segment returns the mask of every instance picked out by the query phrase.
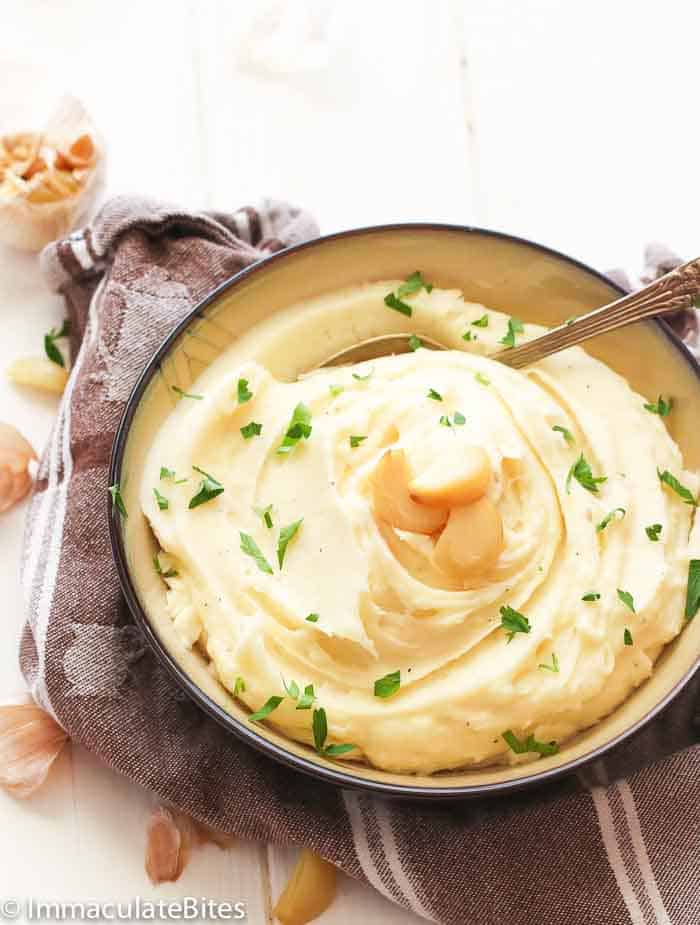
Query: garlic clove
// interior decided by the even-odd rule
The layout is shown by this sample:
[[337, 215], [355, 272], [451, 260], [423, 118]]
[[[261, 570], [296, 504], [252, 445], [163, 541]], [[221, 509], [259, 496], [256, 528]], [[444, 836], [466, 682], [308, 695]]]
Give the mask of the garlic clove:
[[62, 394], [68, 379], [68, 371], [64, 368], [44, 357], [31, 356], [18, 359], [8, 368], [8, 376], [11, 381], [20, 385], [26, 385], [56, 394]]
[[24, 437], [11, 425], [0, 423], [0, 513], [7, 510], [26, 496], [32, 486], [32, 477], [30, 471], [30, 463], [37, 458], [32, 447]]
[[408, 484], [409, 494], [413, 500], [424, 505], [450, 508], [468, 504], [482, 497], [486, 493], [492, 474], [490, 458], [483, 448], [476, 446], [466, 446], [457, 453], [437, 459]]
[[232, 836], [209, 827], [176, 810], [160, 805], [153, 813], [148, 823], [145, 868], [151, 882], [155, 885], [165, 882], [177, 881], [188, 863], [193, 849], [207, 843], [213, 843], [223, 850], [230, 847], [234, 840]]
[[445, 508], [429, 507], [418, 503], [410, 497], [408, 485], [412, 475], [403, 449], [387, 451], [382, 457], [373, 473], [372, 484], [374, 513], [376, 517], [397, 529], [424, 534], [432, 534], [441, 528], [447, 519], [448, 512]]
[[304, 925], [320, 915], [330, 906], [336, 895], [336, 868], [309, 849], [303, 849], [293, 872], [273, 911], [274, 916], [284, 925]]
[[19, 799], [30, 797], [44, 782], [53, 763], [68, 740], [67, 734], [48, 713], [34, 703], [0, 705], [0, 786]]
[[464, 578], [487, 572], [494, 565], [503, 550], [504, 538], [502, 518], [499, 511], [490, 499], [484, 497], [468, 505], [452, 509], [446, 526], [435, 545], [433, 553], [433, 563], [449, 576]]

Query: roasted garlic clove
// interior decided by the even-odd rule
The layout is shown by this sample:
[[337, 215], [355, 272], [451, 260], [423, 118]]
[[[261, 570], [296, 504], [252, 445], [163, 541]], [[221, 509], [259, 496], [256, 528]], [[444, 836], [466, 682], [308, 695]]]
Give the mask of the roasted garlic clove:
[[468, 504], [482, 497], [486, 492], [492, 473], [489, 455], [479, 446], [466, 446], [464, 451], [446, 458], [442, 457], [437, 459], [418, 476], [410, 481], [408, 488], [411, 498], [420, 504], [437, 507], [455, 507]]
[[452, 508], [446, 526], [436, 543], [433, 554], [433, 562], [448, 575], [465, 578], [485, 572], [495, 564], [503, 549], [504, 542], [502, 518], [496, 507], [488, 498], [484, 497], [465, 506]]
[[67, 734], [48, 713], [33, 702], [19, 704], [0, 704], [0, 785], [15, 797], [23, 799], [32, 795], [44, 782], [53, 763], [68, 740]]
[[336, 893], [336, 868], [311, 850], [303, 849], [291, 876], [273, 911], [274, 916], [284, 925], [304, 925], [323, 913], [332, 903]]
[[411, 498], [408, 486], [412, 476], [403, 449], [388, 450], [382, 457], [373, 474], [373, 507], [375, 516], [397, 529], [424, 534], [431, 534], [440, 529], [447, 520], [448, 512], [445, 508], [429, 507], [418, 503]]
[[148, 824], [145, 869], [154, 886], [160, 883], [177, 881], [187, 865], [193, 849], [197, 846], [207, 843], [213, 843], [223, 850], [231, 846], [234, 840], [232, 836], [209, 827], [176, 810], [160, 805], [153, 813]]
[[57, 169], [69, 171], [76, 168], [87, 168], [95, 164], [96, 156], [96, 148], [92, 137], [88, 134], [84, 134], [75, 140], [67, 151], [58, 151], [56, 156], [55, 165]]
[[32, 477], [29, 470], [30, 463], [37, 458], [34, 450], [25, 438], [14, 427], [0, 422], [0, 514], [24, 498], [31, 488], [32, 482]]
[[17, 360], [8, 368], [8, 376], [15, 384], [29, 386], [56, 394], [62, 394], [68, 379], [68, 371], [45, 357], [36, 357], [25, 357]]

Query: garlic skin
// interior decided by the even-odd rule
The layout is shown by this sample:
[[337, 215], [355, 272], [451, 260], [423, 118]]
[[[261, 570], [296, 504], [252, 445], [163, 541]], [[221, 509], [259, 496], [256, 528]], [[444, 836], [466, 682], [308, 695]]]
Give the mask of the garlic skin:
[[53, 764], [68, 740], [68, 735], [45, 710], [33, 702], [19, 704], [13, 703], [0, 704], [0, 786], [16, 798], [24, 799], [32, 795], [44, 782]]
[[24, 498], [28, 493], [32, 484], [32, 477], [29, 470], [30, 463], [38, 458], [32, 447], [16, 428], [0, 422], [0, 513], [6, 511]]
[[215, 844], [222, 850], [226, 850], [233, 842], [233, 837], [208, 827], [183, 813], [165, 806], [158, 806], [148, 821], [145, 863], [145, 869], [152, 884], [177, 881], [188, 863], [193, 849], [208, 842]]

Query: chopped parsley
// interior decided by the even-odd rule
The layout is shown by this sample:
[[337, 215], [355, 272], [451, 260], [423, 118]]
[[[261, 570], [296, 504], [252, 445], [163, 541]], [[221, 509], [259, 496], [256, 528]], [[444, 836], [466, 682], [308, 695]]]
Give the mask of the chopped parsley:
[[252, 713], [248, 718], [248, 722], [257, 722], [269, 716], [274, 710], [278, 708], [284, 698], [278, 695], [270, 697], [259, 711]]
[[525, 616], [509, 606], [503, 606], [500, 608], [501, 622], [500, 627], [506, 631], [509, 644], [512, 640], [517, 633], [530, 633], [531, 629], [531, 625]]
[[669, 415], [673, 407], [673, 398], [669, 397], [666, 401], [660, 394], [656, 403], [646, 403], [643, 405], [644, 409], [661, 417], [665, 417]]
[[490, 386], [490, 380], [487, 376], [480, 372], [476, 372], [475, 377], [476, 381], [482, 385], [486, 386]]
[[524, 331], [524, 326], [521, 320], [511, 316], [508, 321], [508, 326], [507, 333], [499, 342], [508, 348], [513, 348], [515, 345], [515, 341], [516, 335]]
[[169, 506], [169, 500], [160, 493], [156, 487], [153, 490], [156, 501], [160, 510], [168, 510]]
[[686, 599], [685, 610], [685, 619], [689, 621], [695, 617], [700, 607], [700, 559], [690, 559], [689, 568]]
[[197, 466], [191, 467], [205, 477], [200, 483], [198, 491], [190, 500], [188, 508], [193, 509], [213, 499], [224, 492], [224, 487], [213, 477]]
[[160, 469], [160, 473], [159, 476], [160, 480], [173, 480], [175, 484], [181, 484], [187, 481], [188, 478], [176, 479], [176, 474], [175, 470], [172, 470], [162, 466]]
[[239, 378], [237, 384], [237, 396], [238, 404], [242, 404], [248, 402], [253, 397], [253, 393], [248, 389], [249, 381], [244, 378]]
[[416, 335], [410, 335], [408, 342], [409, 349], [414, 352], [422, 347], [423, 343], [421, 339]]
[[315, 696], [313, 684], [310, 684], [305, 687], [303, 695], [299, 699], [295, 710], [305, 710], [310, 709], [315, 701]]
[[564, 320], [564, 325], [569, 326], [574, 323], [577, 319], [578, 316], [571, 316]]
[[361, 443], [367, 439], [367, 435], [350, 435], [349, 439], [349, 443], [351, 448], [356, 448], [361, 445]]
[[157, 553], [153, 558], [153, 563], [156, 574], [163, 578], [170, 578], [178, 576], [178, 571], [172, 568], [170, 568], [165, 571], [164, 572], [160, 563]]
[[336, 397], [344, 391], [344, 386], [336, 384], [329, 385], [329, 390], [332, 396]]
[[52, 328], [44, 337], [44, 347], [46, 355], [52, 362], [61, 367], [65, 367], [65, 361], [61, 352], [55, 342], [59, 339], [68, 336], [70, 332], [70, 323], [66, 319], [59, 330]]
[[472, 322], [471, 321], [472, 326], [483, 328], [487, 327], [489, 324], [489, 318], [488, 314], [485, 314], [478, 319]]
[[431, 388], [427, 393], [427, 397], [433, 400], [442, 402], [443, 399], [440, 393], [435, 390]]
[[316, 750], [320, 755], [328, 757], [338, 756], [346, 753], [356, 748], [356, 746], [351, 744], [345, 744], [325, 746], [328, 732], [326, 713], [324, 708], [314, 709], [312, 724], [314, 743]]
[[600, 600], [601, 594], [597, 592], [588, 592], [582, 596], [581, 600], [585, 602], [594, 602]]
[[555, 432], [561, 433], [565, 440], [568, 445], [572, 445], [575, 443], [575, 439], [570, 431], [566, 428], [560, 425], [556, 425], [551, 428]]
[[282, 442], [275, 452], [280, 455], [290, 454], [300, 441], [308, 439], [312, 431], [311, 420], [311, 413], [308, 407], [301, 401], [294, 409], [290, 422]]
[[636, 613], [635, 609], [634, 600], [632, 594], [628, 592], [621, 589], [617, 589], [617, 595], [620, 601], [634, 613]]
[[598, 493], [598, 485], [607, 481], [607, 477], [593, 477], [591, 468], [589, 464], [582, 453], [571, 467], [567, 475], [566, 484], [566, 490], [569, 494], [572, 480], [573, 478], [585, 489], [593, 493]]
[[596, 532], [602, 532], [614, 519], [621, 520], [625, 517], [626, 511], [624, 508], [618, 507], [607, 514], [596, 526]]
[[300, 690], [298, 685], [294, 680], [290, 681], [289, 685], [282, 679], [284, 688], [287, 693], [292, 699], [297, 700], [300, 694]]
[[456, 410], [451, 420], [448, 415], [442, 415], [439, 420], [439, 423], [443, 426], [449, 427], [456, 426], [463, 426], [467, 420], [462, 413]]
[[126, 518], [128, 516], [124, 502], [122, 497], [119, 483], [116, 483], [108, 487], [108, 491], [111, 495], [113, 508], [117, 510], [120, 514], [122, 516]]
[[384, 302], [386, 306], [408, 317], [412, 316], [413, 311], [412, 307], [400, 299], [393, 293], [390, 293], [384, 297]]
[[352, 375], [353, 378], [358, 381], [366, 381], [370, 379], [374, 373], [374, 368], [372, 367], [369, 372], [363, 375], [353, 372]]
[[552, 755], [558, 753], [558, 745], [554, 740], [548, 743], [540, 742], [530, 733], [524, 741], [519, 740], [511, 730], [507, 730], [506, 732], [502, 733], [502, 737], [515, 754], [522, 754], [530, 752], [536, 752], [543, 756]]
[[549, 671], [553, 673], [559, 673], [560, 669], [559, 666], [559, 662], [555, 652], [551, 652], [551, 664], [542, 663], [538, 665], [538, 668]]
[[244, 439], [248, 440], [255, 436], [260, 435], [263, 425], [254, 421], [252, 421], [240, 428], [240, 432]]
[[473, 340], [473, 336], [471, 331], [467, 330], [462, 336], [462, 340], [469, 342]]
[[401, 682], [400, 674], [400, 670], [388, 674], [374, 682], [374, 696], [386, 699], [392, 696], [399, 690]]
[[280, 532], [278, 540], [277, 553], [278, 561], [280, 569], [282, 568], [288, 544], [293, 539], [302, 523], [304, 518], [302, 518], [282, 528]]
[[263, 519], [265, 526], [270, 530], [273, 526], [272, 515], [273, 505], [271, 504], [264, 507], [255, 506], [253, 509], [256, 514]]
[[203, 400], [204, 396], [202, 395], [187, 392], [177, 386], [174, 385], [170, 388], [181, 398], [186, 398], [196, 400]]
[[419, 291], [424, 288], [429, 294], [433, 288], [433, 284], [427, 283], [423, 278], [420, 271], [416, 270], [399, 287], [396, 294], [401, 298]]
[[657, 523], [645, 527], [645, 532], [650, 541], [657, 542], [661, 533], [663, 528], [662, 525]]
[[240, 695], [238, 694], [245, 692], [246, 687], [244, 679], [238, 675], [235, 680], [233, 692], [234, 697]]
[[625, 627], [624, 632], [623, 641], [625, 646], [633, 646], [633, 638], [629, 628]]
[[657, 467], [657, 474], [661, 482], [671, 488], [677, 495], [683, 499], [684, 503], [697, 507], [698, 502], [688, 488], [684, 486], [667, 470], [661, 472]]
[[319, 614], [315, 612], [312, 612], [307, 615], [305, 619], [308, 622], [314, 623], [318, 622], [319, 618]]
[[267, 574], [273, 574], [273, 570], [261, 551], [254, 539], [248, 534], [240, 531], [240, 547], [241, 551], [253, 558], [260, 570]]

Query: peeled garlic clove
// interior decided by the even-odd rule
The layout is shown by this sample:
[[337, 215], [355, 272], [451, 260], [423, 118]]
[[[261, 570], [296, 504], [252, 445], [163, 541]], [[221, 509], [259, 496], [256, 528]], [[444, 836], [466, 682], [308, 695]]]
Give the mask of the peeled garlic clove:
[[466, 505], [482, 497], [486, 492], [492, 473], [489, 455], [479, 446], [466, 446], [463, 450], [447, 458], [443, 457], [436, 460], [423, 472], [409, 483], [409, 492], [412, 499], [424, 505], [442, 507], [454, 507]]
[[397, 529], [424, 534], [432, 534], [441, 528], [446, 521], [448, 513], [446, 509], [425, 506], [415, 502], [409, 495], [408, 484], [412, 476], [403, 449], [386, 451], [374, 471], [372, 480], [373, 498], [373, 508], [376, 517], [388, 523]]
[[309, 849], [303, 849], [295, 868], [273, 911], [274, 916], [284, 925], [304, 925], [323, 913], [333, 902], [336, 892], [336, 868]]
[[36, 455], [32, 447], [16, 429], [8, 424], [0, 423], [0, 514], [24, 498], [31, 488], [32, 478], [29, 469], [31, 462], [36, 459]]
[[8, 378], [16, 384], [29, 386], [56, 394], [62, 394], [68, 379], [68, 371], [64, 368], [44, 357], [24, 357], [15, 361], [8, 370]]
[[23, 799], [32, 795], [44, 782], [53, 763], [68, 740], [67, 734], [48, 713], [34, 703], [0, 705], [0, 785], [15, 797]]
[[96, 150], [94, 142], [92, 138], [89, 134], [84, 134], [75, 140], [67, 151], [58, 151], [56, 157], [55, 166], [59, 169], [66, 170], [70, 170], [74, 168], [86, 168], [94, 165], [96, 158]]
[[502, 518], [497, 508], [488, 498], [484, 497], [466, 506], [458, 507], [451, 510], [446, 526], [436, 543], [433, 554], [433, 562], [448, 575], [466, 577], [485, 572], [495, 564], [503, 549], [504, 542]]
[[165, 882], [177, 881], [188, 862], [194, 837], [193, 827], [188, 817], [161, 806], [156, 809], [148, 822], [145, 868], [151, 882], [155, 885]]

